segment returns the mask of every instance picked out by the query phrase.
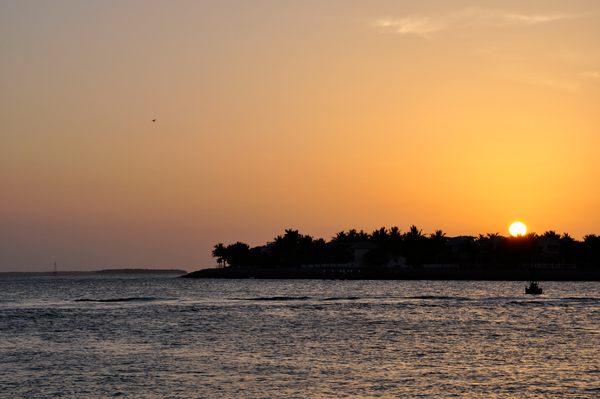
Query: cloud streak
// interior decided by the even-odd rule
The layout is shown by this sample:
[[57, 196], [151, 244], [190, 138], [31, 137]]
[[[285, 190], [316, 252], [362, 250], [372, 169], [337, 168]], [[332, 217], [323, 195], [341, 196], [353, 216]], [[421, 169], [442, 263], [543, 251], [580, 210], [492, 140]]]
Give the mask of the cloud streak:
[[540, 76], [532, 76], [507, 74], [503, 77], [509, 80], [522, 83], [530, 85], [545, 87], [556, 89], [564, 91], [575, 92], [581, 89], [580, 83], [576, 81], [558, 80], [552, 78], [548, 78]]
[[583, 72], [579, 75], [583, 78], [588, 79], [600, 79], [600, 72], [592, 71], [585, 71], [587, 72]]
[[452, 28], [461, 28], [473, 26], [527, 26], [536, 24], [547, 23], [569, 18], [573, 16], [559, 14], [545, 15], [529, 15], [514, 13], [509, 13], [491, 10], [473, 9], [468, 9], [464, 11], [452, 13], [441, 16], [408, 16], [400, 18], [395, 18], [391, 17], [378, 20], [375, 24], [376, 27], [381, 28], [385, 31], [401, 34], [413, 34], [423, 36], [428, 36], [439, 31]]
[[563, 19], [569, 18], [569, 16], [563, 15], [533, 15], [531, 16], [519, 14], [504, 14], [499, 17], [509, 23], [513, 24], [526, 25], [530, 25], [538, 23], [542, 23], [551, 22]]
[[389, 19], [378, 21], [377, 26], [391, 30], [401, 34], [408, 34], [427, 35], [433, 32], [439, 31], [446, 26], [440, 21], [435, 21], [430, 18], [414, 17], [407, 17], [399, 19], [389, 18]]

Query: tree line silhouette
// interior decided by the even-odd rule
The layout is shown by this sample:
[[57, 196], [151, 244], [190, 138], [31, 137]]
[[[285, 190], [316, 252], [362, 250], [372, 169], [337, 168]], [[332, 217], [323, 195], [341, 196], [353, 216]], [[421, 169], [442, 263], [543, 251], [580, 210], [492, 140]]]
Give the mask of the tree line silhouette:
[[222, 242], [215, 245], [211, 255], [217, 259], [218, 267], [293, 268], [304, 265], [327, 264], [343, 265], [354, 261], [354, 249], [358, 247], [369, 248], [364, 257], [366, 262], [364, 266], [374, 268], [397, 265], [401, 263], [411, 267], [419, 267], [430, 264], [451, 264], [463, 267], [514, 268], [538, 264], [552, 265], [556, 267], [563, 265], [575, 265], [579, 268], [600, 268], [600, 238], [594, 234], [585, 235], [582, 241], [575, 240], [567, 233], [559, 234], [551, 230], [539, 235], [530, 232], [525, 235], [504, 237], [497, 233], [480, 234], [476, 236], [447, 237], [441, 229], [426, 235], [413, 224], [406, 233], [395, 227], [388, 228], [383, 227], [370, 233], [353, 229], [339, 232], [327, 242], [323, 239], [301, 234], [297, 230], [287, 229], [283, 235], [279, 235], [266, 245], [251, 248], [247, 243], [239, 242], [225, 246]]

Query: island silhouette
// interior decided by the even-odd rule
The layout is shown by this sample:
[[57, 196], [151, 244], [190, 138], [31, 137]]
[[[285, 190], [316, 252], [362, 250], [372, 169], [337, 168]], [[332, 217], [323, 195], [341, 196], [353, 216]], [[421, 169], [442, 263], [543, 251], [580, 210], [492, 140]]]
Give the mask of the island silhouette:
[[441, 229], [427, 235], [413, 224], [405, 233], [397, 227], [381, 228], [370, 233], [353, 229], [336, 233], [329, 241], [300, 233], [293, 229], [287, 229], [283, 235], [276, 236], [273, 241], [261, 246], [251, 247], [242, 241], [227, 245], [218, 242], [211, 253], [218, 263], [216, 268], [199, 270], [184, 277], [330, 278], [390, 278], [528, 280], [534, 278], [540, 280], [600, 280], [600, 237], [594, 234], [586, 235], [580, 242], [567, 233], [559, 234], [551, 230], [539, 235], [533, 232], [522, 235], [505, 237], [497, 233], [480, 234], [476, 236], [448, 237]]

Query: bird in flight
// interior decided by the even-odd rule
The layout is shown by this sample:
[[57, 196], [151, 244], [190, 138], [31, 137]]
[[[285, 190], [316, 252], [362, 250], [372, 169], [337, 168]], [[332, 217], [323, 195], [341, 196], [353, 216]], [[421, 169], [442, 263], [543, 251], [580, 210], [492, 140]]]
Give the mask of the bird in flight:
[[155, 119], [151, 120], [154, 122], [157, 120]]

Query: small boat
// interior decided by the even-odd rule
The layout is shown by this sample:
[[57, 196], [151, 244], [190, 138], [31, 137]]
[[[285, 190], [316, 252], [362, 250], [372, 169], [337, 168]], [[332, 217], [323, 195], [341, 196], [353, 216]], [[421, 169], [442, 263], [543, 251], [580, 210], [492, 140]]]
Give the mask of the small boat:
[[540, 289], [538, 282], [536, 281], [530, 281], [529, 285], [525, 290], [526, 294], [537, 295], [543, 294], [543, 291], [541, 287]]

